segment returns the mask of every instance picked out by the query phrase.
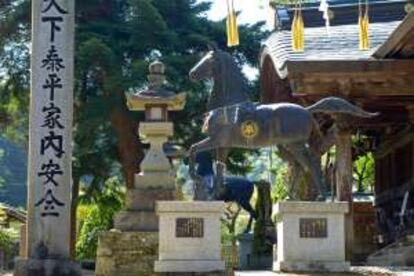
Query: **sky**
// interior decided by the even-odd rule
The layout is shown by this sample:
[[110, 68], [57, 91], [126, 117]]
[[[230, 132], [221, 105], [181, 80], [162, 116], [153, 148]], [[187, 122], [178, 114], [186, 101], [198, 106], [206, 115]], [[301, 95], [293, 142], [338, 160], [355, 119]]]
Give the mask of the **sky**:
[[[267, 9], [264, 8], [267, 2], [266, 0], [234, 0], [234, 6], [236, 11], [242, 11], [238, 18], [240, 23], [244, 24], [247, 23], [255, 23], [259, 21], [267, 20]], [[227, 12], [227, 7], [226, 0], [210, 0], [210, 2], [213, 2], [212, 9], [208, 12], [207, 16], [213, 20], [221, 20], [226, 16]], [[206, 0], [199, 0], [202, 1], [208, 1]]]

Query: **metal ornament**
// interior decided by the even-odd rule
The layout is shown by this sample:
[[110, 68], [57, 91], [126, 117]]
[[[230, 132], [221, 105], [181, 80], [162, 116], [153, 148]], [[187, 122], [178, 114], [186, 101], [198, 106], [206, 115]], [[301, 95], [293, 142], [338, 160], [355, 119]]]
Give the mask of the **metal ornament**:
[[250, 140], [256, 137], [259, 133], [259, 128], [258, 124], [255, 121], [250, 120], [243, 122], [241, 125], [241, 133], [243, 137]]

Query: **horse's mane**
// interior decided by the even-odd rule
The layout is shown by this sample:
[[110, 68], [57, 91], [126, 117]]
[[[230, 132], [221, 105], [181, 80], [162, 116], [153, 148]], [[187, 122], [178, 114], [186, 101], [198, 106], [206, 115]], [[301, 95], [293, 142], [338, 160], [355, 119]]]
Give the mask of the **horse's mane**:
[[216, 65], [214, 79], [215, 81], [213, 91], [209, 103], [209, 110], [238, 103], [249, 101], [248, 92], [249, 94], [249, 87], [247, 81], [240, 68], [233, 58], [229, 53], [222, 51], [215, 51]]

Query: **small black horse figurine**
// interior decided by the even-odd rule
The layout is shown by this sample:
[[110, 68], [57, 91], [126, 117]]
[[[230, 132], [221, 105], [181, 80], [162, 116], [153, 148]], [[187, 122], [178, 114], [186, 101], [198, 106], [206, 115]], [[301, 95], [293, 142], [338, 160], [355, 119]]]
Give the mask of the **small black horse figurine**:
[[313, 117], [313, 113], [324, 113], [334, 115], [342, 114], [368, 118], [377, 115], [365, 111], [343, 99], [332, 97], [326, 98], [307, 108], [291, 103], [263, 104], [249, 102], [247, 95], [248, 88], [247, 83], [241, 71], [230, 54], [222, 51], [211, 51], [189, 72], [192, 80], [214, 79], [214, 85], [209, 102], [210, 113], [204, 123], [203, 130], [209, 137], [193, 145], [190, 150], [190, 160], [194, 163], [194, 157], [197, 152], [215, 149], [223, 149], [235, 147], [254, 149], [277, 145], [285, 153], [291, 155], [293, 159], [302, 166], [304, 170], [310, 172], [314, 183], [319, 191], [319, 199], [325, 199], [325, 188], [320, 165], [316, 157], [309, 148], [308, 141], [313, 131], [317, 131], [319, 127]]
[[234, 202], [240, 205], [243, 209], [247, 211], [250, 215], [248, 224], [244, 232], [246, 233], [250, 232], [253, 220], [256, 219], [256, 214], [250, 203], [250, 201], [254, 191], [254, 183], [245, 178], [237, 177], [224, 177], [224, 190], [222, 194], [216, 194], [213, 189], [217, 182], [217, 180], [214, 174], [213, 165], [213, 159], [210, 153], [206, 151], [198, 153], [196, 157], [197, 169], [197, 175], [195, 182], [195, 200], [207, 200], [205, 199], [221, 200], [227, 202]]

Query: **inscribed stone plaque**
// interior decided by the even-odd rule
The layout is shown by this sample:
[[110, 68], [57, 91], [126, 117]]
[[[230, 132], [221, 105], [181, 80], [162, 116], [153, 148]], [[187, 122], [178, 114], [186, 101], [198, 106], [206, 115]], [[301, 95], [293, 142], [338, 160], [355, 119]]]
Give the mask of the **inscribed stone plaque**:
[[204, 235], [204, 220], [201, 218], [177, 218], [176, 221], [176, 237], [179, 238], [202, 238]]
[[327, 219], [325, 218], [301, 218], [300, 221], [299, 225], [300, 229], [300, 238], [327, 238]]
[[32, 42], [31, 65], [31, 94], [28, 177], [28, 238], [27, 236], [29, 258], [37, 258], [39, 252], [46, 252], [46, 258], [70, 258], [70, 219], [72, 172], [72, 137], [73, 105], [73, 74], [74, 52], [74, 0], [32, 0]]

